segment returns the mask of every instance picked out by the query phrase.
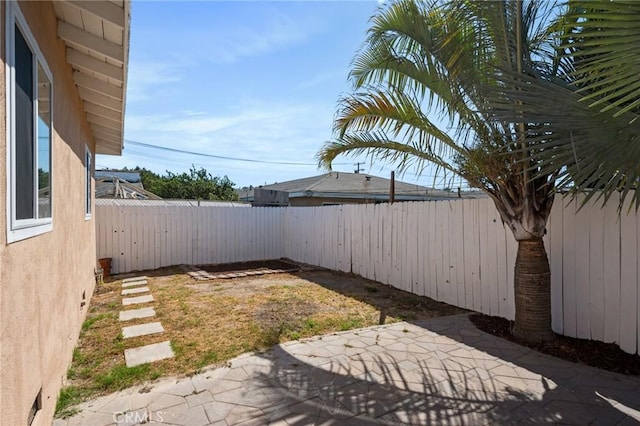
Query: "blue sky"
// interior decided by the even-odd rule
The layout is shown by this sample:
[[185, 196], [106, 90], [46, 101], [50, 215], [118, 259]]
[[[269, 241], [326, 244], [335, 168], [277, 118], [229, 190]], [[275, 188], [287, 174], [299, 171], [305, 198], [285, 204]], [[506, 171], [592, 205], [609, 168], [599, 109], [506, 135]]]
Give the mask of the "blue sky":
[[[378, 7], [378, 1], [195, 1], [133, 1], [132, 8], [129, 69], [125, 126], [125, 148], [122, 157], [96, 156], [96, 166], [114, 168], [140, 166], [162, 173], [187, 171], [192, 164], [204, 167], [214, 175], [226, 175], [238, 186], [257, 185], [282, 181], [324, 173], [316, 165], [315, 155], [325, 141], [331, 139], [333, 119], [339, 97], [349, 91], [348, 76], [350, 62], [365, 38], [369, 19]], [[147, 148], [128, 141], [137, 142], [214, 155], [266, 161], [308, 163], [304, 166], [266, 164], [208, 158]], [[361, 166], [366, 172], [387, 177], [392, 167], [368, 163]], [[336, 159], [334, 170], [353, 172], [355, 159], [344, 157]], [[405, 174], [401, 180], [433, 186], [433, 177]]]

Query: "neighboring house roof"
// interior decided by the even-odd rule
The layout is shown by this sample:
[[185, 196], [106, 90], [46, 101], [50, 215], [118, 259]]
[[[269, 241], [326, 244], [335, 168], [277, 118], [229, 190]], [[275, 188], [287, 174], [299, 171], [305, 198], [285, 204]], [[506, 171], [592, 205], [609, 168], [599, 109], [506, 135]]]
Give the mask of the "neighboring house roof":
[[135, 182], [133, 183], [117, 177], [109, 176], [111, 177], [96, 178], [95, 189], [95, 194], [96, 198], [117, 198], [126, 199], [159, 200], [162, 198], [144, 189], [141, 182]]
[[142, 199], [143, 200], [160, 200], [160, 197], [144, 189], [141, 179], [140, 173], [136, 172], [128, 172], [113, 170], [96, 170], [94, 174], [96, 182], [95, 189], [96, 198]]
[[[258, 188], [289, 192], [289, 198], [304, 197], [350, 198], [389, 200], [390, 180], [385, 178], [359, 173], [332, 172], [321, 175], [261, 186]], [[416, 200], [428, 200], [457, 198], [458, 194], [454, 192], [439, 190], [418, 185], [397, 181], [395, 181], [395, 199], [399, 201]], [[240, 191], [240, 199], [244, 201], [253, 201], [253, 190], [248, 191]]]
[[113, 170], [95, 170], [95, 178], [98, 179], [108, 180], [112, 178], [117, 178], [125, 181], [131, 183], [141, 183], [141, 177], [139, 172], [129, 172]]
[[53, 2], [58, 21], [57, 34], [66, 44], [66, 60], [74, 71], [73, 76], [88, 121], [96, 143], [96, 153], [118, 155], [122, 153], [127, 76], [129, 56], [130, 0], [112, 0], [110, 1], [57, 1]]
[[251, 205], [247, 203], [227, 201], [189, 200], [168, 200], [162, 199], [156, 200], [146, 199], [110, 199], [105, 198], [101, 199], [96, 199], [96, 205], [135, 206], [189, 206], [212, 207], [251, 207]]

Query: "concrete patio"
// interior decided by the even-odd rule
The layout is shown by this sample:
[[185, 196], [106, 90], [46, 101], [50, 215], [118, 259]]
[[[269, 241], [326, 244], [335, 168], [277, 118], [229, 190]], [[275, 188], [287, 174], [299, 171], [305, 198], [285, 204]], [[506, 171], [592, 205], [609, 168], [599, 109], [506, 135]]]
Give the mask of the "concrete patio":
[[429, 425], [536, 424], [615, 425], [638, 424], [640, 420], [640, 378], [625, 376], [567, 362], [537, 353], [480, 331], [471, 324], [465, 314], [414, 323], [400, 323], [355, 330], [279, 345], [267, 353], [243, 355], [231, 361], [227, 367], [211, 370], [189, 378], [163, 380], [84, 403], [78, 407], [81, 411], [72, 418], [54, 420], [54, 426], [90, 425], [94, 426], [139, 424], [143, 423], [193, 426], [247, 424], [303, 425], [414, 424]]

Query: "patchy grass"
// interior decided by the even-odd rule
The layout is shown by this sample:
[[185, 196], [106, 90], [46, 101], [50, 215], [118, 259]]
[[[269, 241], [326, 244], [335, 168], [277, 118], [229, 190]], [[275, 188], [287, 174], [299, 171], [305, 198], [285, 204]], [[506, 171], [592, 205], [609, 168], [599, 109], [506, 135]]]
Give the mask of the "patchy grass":
[[[121, 309], [121, 280], [105, 283], [100, 292], [93, 296], [88, 316], [83, 325], [78, 347], [74, 351], [72, 365], [68, 372], [69, 385], [61, 391], [56, 411], [58, 417], [71, 415], [70, 407], [84, 400], [165, 376], [195, 374], [206, 369], [224, 365], [228, 360], [246, 352], [265, 350], [281, 342], [379, 324], [408, 320], [416, 320], [465, 312], [460, 309], [352, 275], [326, 271], [304, 272], [207, 281], [196, 281], [174, 267], [146, 272], [148, 283], [155, 300], [153, 304], [157, 315], [152, 321], [160, 321], [165, 329], [163, 334], [124, 339], [121, 330], [122, 326], [151, 322], [149, 318], [119, 323], [117, 314]], [[123, 350], [170, 339], [175, 358], [131, 368], [125, 366]]]

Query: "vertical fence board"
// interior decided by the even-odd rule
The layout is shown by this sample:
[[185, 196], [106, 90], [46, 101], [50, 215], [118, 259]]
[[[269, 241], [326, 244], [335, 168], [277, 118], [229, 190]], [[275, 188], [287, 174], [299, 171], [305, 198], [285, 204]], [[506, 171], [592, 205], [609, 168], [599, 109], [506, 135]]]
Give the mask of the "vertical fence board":
[[481, 306], [479, 311], [485, 314], [491, 314], [491, 300], [490, 302], [491, 293], [490, 289], [493, 278], [490, 263], [491, 256], [489, 252], [489, 221], [487, 204], [487, 200], [481, 200], [478, 204], [478, 233], [479, 241], [478, 248], [480, 265], [481, 301]]
[[508, 282], [508, 274], [507, 237], [506, 233], [505, 226], [502, 222], [499, 215], [496, 210], [496, 220], [494, 224], [494, 231], [496, 234], [496, 259], [497, 263], [498, 293], [499, 298], [498, 305], [498, 315], [510, 319], [509, 316], [509, 299], [511, 296], [513, 291], [513, 287], [512, 283]]
[[438, 204], [440, 208], [439, 217], [442, 224], [440, 238], [442, 246], [442, 250], [440, 258], [441, 262], [442, 279], [440, 281], [442, 286], [444, 287], [445, 301], [451, 304], [456, 304], [457, 293], [452, 275], [451, 261], [452, 251], [455, 250], [451, 245], [452, 226], [451, 219], [451, 207], [449, 201], [443, 201]]
[[124, 233], [124, 209], [120, 208], [116, 217], [117, 243], [118, 250], [117, 255], [117, 270], [128, 270], [126, 260], [129, 254], [126, 245]]
[[[178, 248], [179, 244], [177, 231], [176, 222], [179, 217], [180, 213], [180, 207], [176, 207], [176, 211], [178, 215], [165, 215], [166, 227], [166, 238], [165, 243], [168, 248], [168, 255], [163, 266], [167, 266], [171, 265], [176, 264], [176, 259], [178, 252]], [[165, 207], [165, 210], [169, 210], [169, 209]]]
[[146, 237], [148, 227], [147, 218], [145, 217], [145, 213], [143, 209], [138, 210], [138, 218], [137, 247], [136, 247], [139, 254], [138, 257], [138, 270], [148, 270], [148, 253], [149, 251], [147, 247], [149, 241]]
[[428, 256], [425, 260], [426, 268], [426, 277], [429, 286], [428, 295], [430, 297], [437, 300], [437, 285], [436, 262], [436, 255], [440, 249], [439, 248], [436, 243], [436, 234], [435, 230], [436, 226], [436, 218], [435, 203], [427, 203], [427, 210], [425, 223], [426, 233], [426, 243], [429, 247], [428, 252]]
[[[368, 279], [374, 280], [375, 268], [375, 253], [377, 241], [374, 239], [376, 234], [377, 226], [375, 222], [376, 208], [376, 204], [369, 204], [366, 210], [365, 217], [366, 226], [363, 230], [364, 236], [364, 249], [363, 266], [365, 273], [364, 277]], [[361, 221], [364, 218], [360, 218]]]
[[506, 269], [507, 277], [506, 281], [507, 289], [507, 296], [506, 311], [504, 314], [505, 318], [511, 319], [515, 319], [515, 289], [514, 285], [515, 263], [517, 256], [518, 246], [518, 242], [516, 241], [512, 231], [505, 226], [504, 230], [506, 245]]
[[577, 337], [576, 281], [575, 273], [576, 269], [576, 257], [575, 248], [576, 240], [575, 219], [576, 201], [565, 202], [565, 213], [563, 217], [563, 302], [564, 326], [564, 334], [573, 337]]
[[384, 284], [388, 284], [388, 281], [386, 269], [385, 241], [386, 213], [389, 205], [379, 205], [377, 208], [378, 232], [378, 241], [376, 273], [376, 280]]
[[406, 205], [404, 217], [406, 218], [405, 231], [406, 240], [405, 249], [405, 254], [406, 260], [404, 264], [406, 269], [406, 273], [403, 280], [406, 287], [406, 291], [416, 293], [416, 281], [415, 277], [416, 273], [415, 268], [417, 253], [416, 246], [417, 248], [417, 228], [415, 222], [415, 215], [413, 212], [413, 202], [407, 202], [402, 205]]
[[399, 218], [397, 225], [396, 223], [397, 231], [397, 252], [399, 256], [397, 263], [400, 288], [405, 291], [410, 291], [411, 277], [411, 271], [409, 265], [408, 246], [409, 236], [407, 210], [408, 203], [400, 203]]
[[604, 338], [605, 318], [604, 314], [605, 304], [605, 284], [603, 280], [604, 240], [605, 211], [592, 201], [584, 209], [589, 211], [589, 273], [589, 309], [586, 313], [586, 320], [590, 322], [590, 338], [596, 340], [602, 341]]
[[453, 282], [455, 286], [455, 300], [457, 306], [467, 307], [466, 300], [465, 271], [466, 267], [465, 263], [464, 250], [465, 243], [464, 234], [464, 212], [463, 203], [455, 201], [449, 203], [452, 209], [451, 213], [452, 225], [452, 253], [450, 269], [452, 273]]
[[433, 229], [434, 233], [433, 237], [434, 249], [433, 264], [436, 289], [435, 287], [434, 299], [441, 301], [446, 300], [446, 296], [445, 292], [446, 288], [445, 283], [446, 285], [443, 269], [443, 253], [444, 249], [443, 244], [443, 228], [446, 218], [441, 207], [444, 202], [436, 202], [432, 204], [434, 216]]
[[349, 218], [351, 233], [350, 241], [351, 253], [351, 271], [355, 274], [362, 275], [361, 264], [363, 246], [362, 223], [363, 222], [361, 218], [356, 218], [356, 209], [353, 207], [359, 207], [366, 208], [366, 204], [362, 206], [347, 205], [347, 215]]
[[463, 219], [463, 237], [464, 241], [463, 248], [463, 261], [465, 265], [464, 277], [465, 287], [465, 307], [469, 309], [480, 310], [480, 289], [478, 276], [479, 274], [479, 262], [478, 239], [477, 231], [478, 227], [477, 221], [478, 215], [477, 205], [469, 200], [464, 200], [461, 202]]
[[637, 236], [637, 220], [634, 213], [627, 214], [630, 204], [629, 196], [624, 203], [620, 217], [621, 227], [622, 231], [620, 245], [621, 249], [620, 256], [621, 285], [620, 328], [620, 348], [627, 352], [635, 353], [637, 346], [637, 299], [638, 295], [637, 258], [638, 243]]
[[563, 214], [564, 210], [563, 205], [564, 201], [561, 195], [557, 195], [552, 208], [547, 227], [548, 231], [548, 243], [546, 247], [549, 257], [551, 276], [551, 298], [552, 320], [552, 329], [557, 333], [563, 334], [563, 326], [564, 322], [563, 317], [563, 263]]
[[416, 235], [416, 259], [415, 263], [416, 267], [415, 277], [417, 294], [424, 297], [427, 294], [424, 265], [427, 258], [427, 252], [429, 248], [425, 242], [426, 236], [425, 203], [414, 203], [414, 208]]
[[390, 206], [389, 210], [389, 244], [387, 250], [389, 257], [389, 284], [397, 288], [399, 287], [400, 276], [398, 263], [399, 251], [399, 240], [400, 236], [398, 234], [399, 225], [398, 223], [400, 219], [399, 214], [400, 207], [397, 203]]
[[[591, 337], [589, 314], [590, 308], [590, 268], [587, 262], [590, 257], [589, 249], [590, 243], [589, 232], [590, 210], [585, 207], [578, 210], [575, 215], [576, 237], [576, 248], [575, 252], [576, 260], [575, 281], [576, 291], [576, 333], [578, 338], [586, 339]], [[578, 206], [582, 205], [585, 197], [581, 196], [577, 199]]]
[[490, 294], [490, 309], [491, 315], [499, 316], [500, 312], [499, 308], [500, 302], [500, 273], [498, 263], [502, 260], [499, 256], [498, 251], [498, 246], [502, 232], [498, 228], [499, 216], [492, 203], [487, 205], [487, 225], [488, 229], [487, 242], [487, 252], [489, 259], [487, 266], [489, 270], [490, 278], [489, 284]]

